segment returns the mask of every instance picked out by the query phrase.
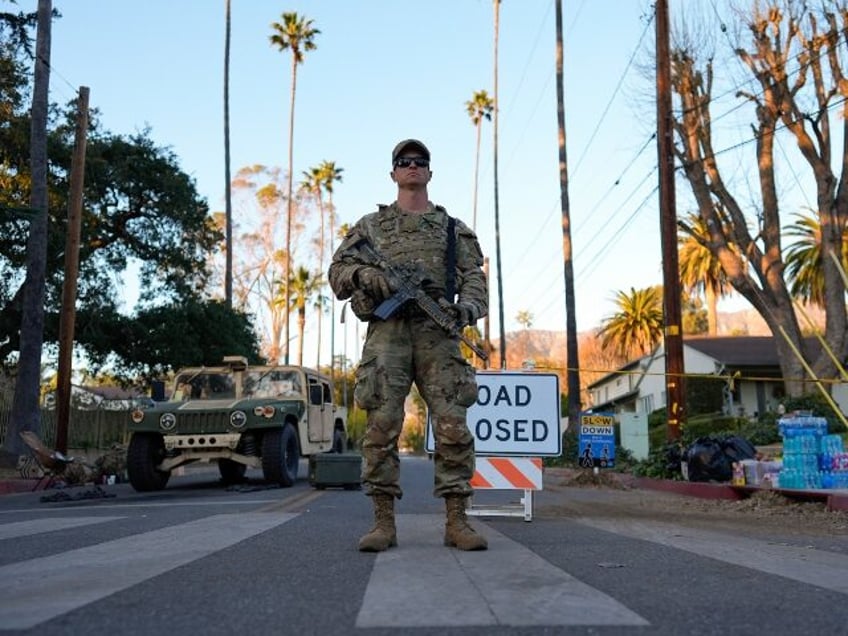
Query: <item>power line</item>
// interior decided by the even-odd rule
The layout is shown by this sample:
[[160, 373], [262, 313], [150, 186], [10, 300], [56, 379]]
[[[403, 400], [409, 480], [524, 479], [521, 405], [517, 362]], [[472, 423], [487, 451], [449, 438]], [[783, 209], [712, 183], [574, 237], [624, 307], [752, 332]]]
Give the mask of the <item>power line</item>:
[[598, 132], [619, 92], [641, 46], [648, 29], [653, 20], [653, 17], [646, 21], [645, 27], [631, 55], [625, 68], [620, 77], [610, 98], [589, 138], [583, 151], [576, 162], [575, 167], [572, 173], [572, 177], [575, 177]]

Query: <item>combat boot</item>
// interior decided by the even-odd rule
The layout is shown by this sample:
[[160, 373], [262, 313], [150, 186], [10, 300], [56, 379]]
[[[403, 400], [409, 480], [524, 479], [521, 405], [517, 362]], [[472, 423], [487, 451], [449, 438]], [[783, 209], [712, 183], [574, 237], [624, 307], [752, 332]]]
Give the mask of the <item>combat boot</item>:
[[368, 533], [361, 537], [358, 550], [366, 552], [376, 552], [385, 551], [390, 547], [397, 546], [396, 528], [394, 514], [394, 496], [385, 494], [374, 494], [372, 498], [374, 507], [375, 525]]
[[468, 522], [466, 514], [466, 498], [461, 496], [450, 496], [445, 498], [447, 515], [444, 540], [444, 545], [466, 551], [481, 550], [486, 550], [488, 546], [486, 538], [475, 531]]

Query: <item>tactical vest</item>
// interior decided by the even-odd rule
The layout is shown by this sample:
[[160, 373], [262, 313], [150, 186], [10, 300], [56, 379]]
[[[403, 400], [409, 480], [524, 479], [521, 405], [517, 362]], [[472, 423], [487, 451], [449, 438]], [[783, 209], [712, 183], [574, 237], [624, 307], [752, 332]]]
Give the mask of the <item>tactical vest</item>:
[[425, 212], [408, 213], [400, 210], [394, 205], [390, 206], [380, 206], [378, 212], [370, 218], [369, 228], [372, 240], [376, 248], [391, 264], [418, 263], [427, 281], [425, 288], [428, 294], [433, 298], [446, 297], [446, 251], [448, 247], [449, 223], [450, 217], [442, 206], [436, 206]]

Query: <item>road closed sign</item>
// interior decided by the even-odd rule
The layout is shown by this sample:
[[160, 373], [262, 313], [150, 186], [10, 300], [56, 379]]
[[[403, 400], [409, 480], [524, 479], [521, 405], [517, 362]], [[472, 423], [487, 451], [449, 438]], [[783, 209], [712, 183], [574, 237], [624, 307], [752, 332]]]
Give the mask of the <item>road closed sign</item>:
[[[475, 439], [475, 452], [480, 455], [537, 457], [544, 456], [559, 456], [562, 451], [560, 424], [560, 404], [559, 379], [556, 374], [512, 372], [478, 371], [476, 376], [478, 385], [477, 401], [467, 411], [468, 427]], [[435, 441], [431, 422], [428, 416], [425, 448], [427, 452], [435, 452]]]

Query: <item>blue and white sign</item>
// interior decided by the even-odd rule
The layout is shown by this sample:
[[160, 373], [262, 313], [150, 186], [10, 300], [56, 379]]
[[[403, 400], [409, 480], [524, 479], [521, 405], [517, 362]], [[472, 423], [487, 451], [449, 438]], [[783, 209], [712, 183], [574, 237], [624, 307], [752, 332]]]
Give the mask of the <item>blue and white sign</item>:
[[[562, 441], [560, 427], [560, 406], [559, 379], [556, 374], [500, 371], [478, 371], [476, 377], [478, 385], [477, 402], [468, 408], [467, 417], [468, 426], [475, 439], [475, 452], [480, 455], [541, 457], [546, 456], [559, 456], [562, 451]], [[428, 416], [425, 446], [427, 452], [435, 452], [435, 443], [431, 423]]]
[[613, 413], [581, 413], [579, 423], [579, 455], [578, 462], [581, 467], [588, 468], [609, 468], [614, 467], [615, 457], [615, 437], [614, 433], [615, 417]]

